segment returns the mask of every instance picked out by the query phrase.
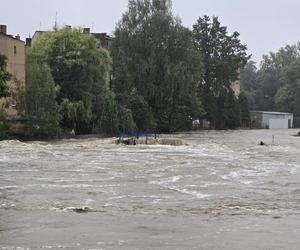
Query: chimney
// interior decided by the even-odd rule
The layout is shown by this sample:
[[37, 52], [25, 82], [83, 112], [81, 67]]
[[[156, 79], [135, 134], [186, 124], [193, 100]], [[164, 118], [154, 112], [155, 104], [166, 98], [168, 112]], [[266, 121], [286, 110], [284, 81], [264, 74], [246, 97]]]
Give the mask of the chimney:
[[90, 34], [90, 28], [84, 28], [83, 31], [84, 34]]
[[20, 35], [18, 34], [14, 37], [19, 40], [20, 40]]
[[5, 25], [0, 25], [0, 33], [7, 34], [7, 26]]
[[26, 38], [26, 45], [27, 47], [31, 47], [31, 44], [32, 38]]

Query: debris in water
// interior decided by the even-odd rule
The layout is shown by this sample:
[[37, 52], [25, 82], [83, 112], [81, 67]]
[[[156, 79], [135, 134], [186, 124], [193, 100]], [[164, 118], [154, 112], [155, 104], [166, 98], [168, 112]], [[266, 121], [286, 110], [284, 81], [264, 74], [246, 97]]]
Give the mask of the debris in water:
[[94, 210], [86, 206], [86, 207], [73, 208], [72, 210], [75, 212], [79, 213], [83, 213], [94, 212]]
[[262, 140], [259, 145], [262, 146], [266, 145]]
[[81, 213], [96, 212], [96, 210], [86, 206], [84, 207], [68, 207], [64, 208], [62, 207], [56, 208], [53, 210], [60, 211], [72, 211], [77, 213]]
[[118, 139], [117, 142], [117, 144], [131, 145], [165, 145], [176, 146], [180, 146], [184, 145], [183, 141], [179, 139], [163, 138], [156, 139], [152, 138], [141, 138], [137, 139], [131, 138], [127, 138], [129, 139], [124, 139], [122, 140]]

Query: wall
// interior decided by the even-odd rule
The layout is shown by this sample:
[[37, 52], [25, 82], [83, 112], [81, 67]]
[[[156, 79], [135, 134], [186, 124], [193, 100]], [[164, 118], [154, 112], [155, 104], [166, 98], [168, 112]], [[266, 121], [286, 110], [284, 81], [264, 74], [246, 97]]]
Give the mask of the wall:
[[232, 85], [231, 87], [234, 92], [235, 96], [238, 97], [239, 97], [239, 96], [241, 93], [241, 89], [240, 80], [236, 80]]
[[292, 128], [293, 120], [293, 115], [287, 114], [272, 114], [264, 113], [263, 116], [262, 124], [263, 128], [278, 129], [285, 129], [289, 128], [289, 124], [288, 121], [290, 118], [291, 122], [291, 126]]
[[262, 112], [257, 112], [251, 111], [250, 114], [251, 128], [256, 129], [261, 129], [262, 127]]
[[238, 74], [238, 79], [234, 82], [232, 83], [231, 87], [234, 92], [235, 96], [238, 97], [239, 97], [239, 96], [241, 93], [240, 77], [240, 70], [239, 68], [237, 72]]
[[[25, 84], [25, 43], [22, 41], [4, 34], [0, 33], [0, 53], [5, 55], [7, 58], [7, 71], [24, 84]], [[0, 101], [0, 105], [5, 107], [7, 108], [6, 112], [10, 115], [15, 115], [17, 114], [15, 109], [14, 109], [13, 105], [6, 107], [5, 103], [6, 103], [6, 99], [2, 98]], [[14, 87], [14, 81], [10, 81], [10, 86]]]
[[30, 48], [32, 46], [33, 47], [36, 42], [37, 41], [39, 36], [43, 34], [45, 31], [36, 31], [31, 39]]
[[288, 129], [288, 119], [270, 119], [269, 122], [269, 128], [272, 129]]
[[255, 111], [251, 111], [250, 114], [251, 124], [251, 128], [264, 129], [270, 128], [271, 129], [278, 129], [282, 128], [283, 129], [292, 128], [293, 126], [293, 114], [284, 113], [280, 113], [272, 112], [274, 113], [269, 112]]

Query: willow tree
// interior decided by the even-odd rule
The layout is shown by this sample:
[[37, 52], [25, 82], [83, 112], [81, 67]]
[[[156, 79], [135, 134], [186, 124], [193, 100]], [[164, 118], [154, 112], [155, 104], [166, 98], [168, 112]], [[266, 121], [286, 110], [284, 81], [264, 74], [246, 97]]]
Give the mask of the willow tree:
[[139, 130], [156, 129], [163, 131], [173, 131], [191, 128], [192, 118], [199, 118], [202, 114], [202, 107], [196, 90], [201, 80], [201, 59], [194, 46], [192, 33], [187, 28], [183, 27], [179, 19], [174, 17], [171, 10], [171, 2], [166, 0], [131, 0], [128, 5], [128, 9], [117, 26], [115, 32], [115, 38], [112, 50], [113, 62], [113, 76], [112, 87], [120, 104], [130, 110], [137, 126]]
[[78, 133], [89, 133], [96, 130], [99, 132], [111, 132], [115, 130], [115, 111], [107, 112], [108, 108], [113, 111], [114, 107], [107, 107], [114, 104], [114, 100], [107, 100], [113, 97], [109, 88], [109, 75], [111, 67], [111, 59], [107, 50], [101, 48], [100, 43], [92, 36], [85, 34], [79, 29], [64, 28], [59, 30], [57, 29], [51, 32], [45, 32], [37, 41], [29, 52], [32, 57], [44, 58], [45, 63], [49, 66], [54, 82], [58, 85], [60, 90], [57, 94], [57, 100], [61, 117], [61, 126], [66, 129], [73, 129]]
[[[25, 136], [30, 137], [45, 137], [58, 135], [60, 133], [60, 129], [59, 125], [60, 121], [59, 107], [56, 98], [60, 88], [55, 84], [49, 67], [42, 58], [38, 58], [27, 53], [26, 64], [26, 86], [24, 96], [25, 94], [25, 105], [17, 105], [19, 112], [26, 115], [27, 120], [27, 124], [25, 132]], [[18, 94], [18, 99], [22, 100], [22, 89], [19, 89]]]

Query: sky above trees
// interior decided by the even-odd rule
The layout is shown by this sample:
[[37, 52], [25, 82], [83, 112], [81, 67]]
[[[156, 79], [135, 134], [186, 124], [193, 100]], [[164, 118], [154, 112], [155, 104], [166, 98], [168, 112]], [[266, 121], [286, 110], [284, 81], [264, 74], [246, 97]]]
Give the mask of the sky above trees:
[[[173, 12], [180, 17], [184, 25], [191, 28], [198, 18], [205, 14], [218, 16], [222, 24], [228, 27], [229, 32], [238, 31], [241, 35], [241, 40], [248, 45], [249, 53], [253, 55], [252, 59], [255, 61], [260, 61], [263, 54], [267, 54], [271, 51], [275, 51], [287, 44], [295, 44], [299, 39], [300, 35], [300, 31], [297, 26], [300, 22], [300, 15], [297, 13], [300, 8], [300, 0], [294, 0], [228, 0], [173, 0]], [[1, 12], [0, 23], [8, 25], [8, 32], [15, 35], [20, 34], [23, 40], [35, 31], [40, 29], [44, 30], [51, 29], [54, 24], [57, 12], [57, 19], [60, 26], [66, 25], [92, 27], [94, 32], [105, 32], [112, 34], [115, 28], [116, 24], [120, 19], [127, 6], [127, 0], [115, 0], [111, 1], [105, 0], [31, 0], [24, 1], [20, 0], [11, 0], [1, 2]]]

